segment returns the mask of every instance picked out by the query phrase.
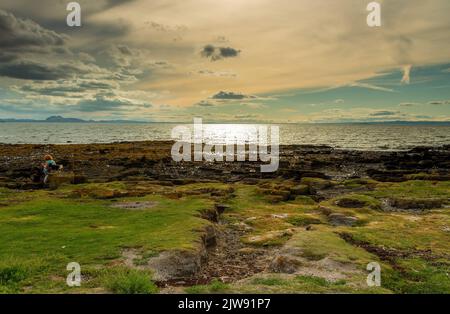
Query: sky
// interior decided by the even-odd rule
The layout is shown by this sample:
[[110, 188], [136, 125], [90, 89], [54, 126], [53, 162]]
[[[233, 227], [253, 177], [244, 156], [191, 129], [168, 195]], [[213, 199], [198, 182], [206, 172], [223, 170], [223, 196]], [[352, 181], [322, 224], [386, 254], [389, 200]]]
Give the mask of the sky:
[[380, 0], [382, 26], [369, 28], [366, 21], [368, 0], [295, 0], [121, 0], [77, 1], [81, 7], [81, 27], [69, 27], [66, 22], [68, 0], [1, 0], [0, 5], [0, 118], [23, 118], [42, 119], [54, 115], [87, 119], [121, 119], [163, 122], [190, 122], [195, 116], [210, 122], [261, 122], [274, 123], [414, 121], [450, 121], [450, 0]]

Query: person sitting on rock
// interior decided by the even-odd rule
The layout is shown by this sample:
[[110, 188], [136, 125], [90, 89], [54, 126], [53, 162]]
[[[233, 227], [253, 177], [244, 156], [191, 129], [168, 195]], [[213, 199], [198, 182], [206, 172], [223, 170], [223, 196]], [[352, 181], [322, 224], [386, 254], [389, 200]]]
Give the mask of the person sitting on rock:
[[42, 164], [44, 177], [43, 182], [45, 184], [47, 183], [49, 174], [52, 170], [61, 170], [63, 166], [61, 165], [57, 165], [52, 156], [47, 154], [44, 157], [45, 162]]

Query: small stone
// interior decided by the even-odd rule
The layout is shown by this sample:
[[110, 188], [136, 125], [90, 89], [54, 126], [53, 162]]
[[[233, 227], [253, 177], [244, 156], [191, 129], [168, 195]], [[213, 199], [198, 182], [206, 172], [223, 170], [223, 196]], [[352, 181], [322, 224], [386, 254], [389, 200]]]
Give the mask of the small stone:
[[288, 217], [290, 215], [288, 214], [285, 213], [281, 214], [272, 214], [271, 216], [274, 218], [284, 219]]

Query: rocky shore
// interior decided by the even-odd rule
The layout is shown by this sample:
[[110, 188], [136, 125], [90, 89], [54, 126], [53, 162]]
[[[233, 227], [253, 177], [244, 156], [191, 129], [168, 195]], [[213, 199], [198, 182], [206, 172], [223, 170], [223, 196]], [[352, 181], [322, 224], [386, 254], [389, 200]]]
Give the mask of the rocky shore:
[[[33, 291], [66, 292], [65, 278], [57, 275], [75, 255], [88, 273], [88, 284], [80, 288], [80, 292], [121, 292], [122, 282], [114, 283], [122, 278], [128, 283], [139, 278], [146, 282], [150, 276], [155, 286], [151, 289], [143, 288], [137, 292], [159, 291], [163, 293], [207, 293], [211, 292], [286, 293], [312, 292], [317, 293], [385, 293], [450, 292], [448, 281], [450, 228], [448, 221], [450, 204], [450, 146], [432, 147], [417, 147], [408, 151], [362, 151], [337, 149], [327, 146], [281, 146], [278, 172], [266, 173], [260, 171], [261, 162], [174, 162], [171, 156], [172, 142], [125, 142], [106, 144], [20, 145], [0, 145], [0, 237], [7, 239], [0, 244], [0, 259], [8, 268], [19, 267], [16, 260], [32, 261], [30, 281], [19, 279], [6, 287], [6, 291], [21, 292], [30, 289], [28, 282], [33, 282]], [[45, 154], [51, 154], [64, 169], [51, 175], [47, 186], [35, 179]], [[366, 266], [373, 261], [379, 263], [383, 270], [383, 286], [372, 288], [366, 285]], [[33, 234], [34, 255], [30, 255], [29, 234]], [[56, 260], [43, 255], [50, 251], [58, 255]], [[45, 260], [48, 271], [41, 271], [40, 260]], [[54, 285], [48, 285], [46, 278], [50, 278]]]
[[173, 142], [129, 142], [105, 144], [84, 144], [40, 145], [20, 144], [16, 145], [0, 144], [0, 186], [12, 188], [27, 189], [40, 188], [40, 183], [32, 181], [32, 176], [41, 162], [44, 154], [52, 154], [57, 162], [64, 166], [64, 172], [72, 175], [71, 183], [124, 181], [156, 180], [173, 184], [208, 181], [227, 182], [248, 182], [263, 178], [271, 178], [300, 179], [304, 177], [313, 177], [327, 179], [371, 178], [380, 181], [400, 182], [412, 179], [439, 180], [450, 180], [450, 146], [434, 147], [419, 147], [406, 151], [365, 151], [334, 149], [328, 146], [309, 146], [293, 145], [280, 147], [280, 161], [278, 171], [271, 173], [260, 173], [261, 162], [176, 162], [171, 159], [170, 150]]

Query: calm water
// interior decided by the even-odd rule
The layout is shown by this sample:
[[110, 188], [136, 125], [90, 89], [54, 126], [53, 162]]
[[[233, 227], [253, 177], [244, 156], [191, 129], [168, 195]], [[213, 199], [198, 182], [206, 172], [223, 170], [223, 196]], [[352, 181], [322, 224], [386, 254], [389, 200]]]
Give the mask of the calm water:
[[[280, 124], [280, 144], [313, 144], [317, 145], [324, 144], [339, 148], [344, 148], [368, 150], [400, 150], [418, 146], [434, 146], [446, 144], [450, 144], [450, 125], [443, 126], [421, 125], [394, 125], [372, 124]], [[165, 123], [143, 124], [112, 124], [78, 123], [0, 123], [0, 143], [22, 143], [45, 144], [80, 143], [101, 143], [123, 141], [161, 140], [170, 140], [172, 128], [177, 125]], [[238, 137], [247, 133], [253, 125], [237, 124], [213, 124], [204, 126], [205, 138], [221, 142], [229, 132]]]

